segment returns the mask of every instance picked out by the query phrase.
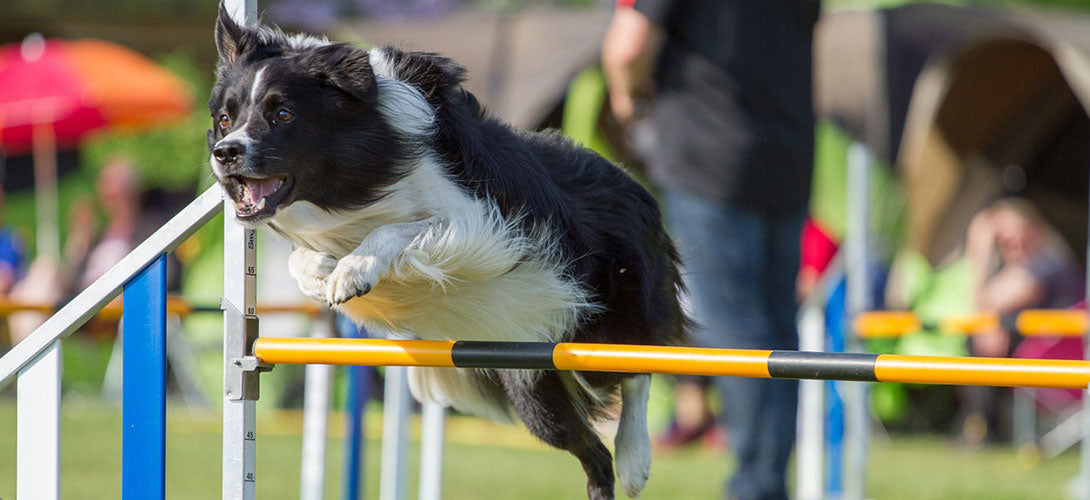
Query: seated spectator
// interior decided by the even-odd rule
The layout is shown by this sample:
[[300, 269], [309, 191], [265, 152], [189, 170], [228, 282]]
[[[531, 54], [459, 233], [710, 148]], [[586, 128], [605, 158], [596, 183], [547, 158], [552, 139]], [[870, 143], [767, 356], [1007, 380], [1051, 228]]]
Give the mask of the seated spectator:
[[[966, 240], [966, 255], [973, 277], [974, 303], [977, 311], [1008, 318], [1028, 308], [1068, 308], [1084, 297], [1084, 275], [1077, 259], [1062, 238], [1029, 202], [1022, 199], [1011, 198], [1001, 200], [976, 215], [969, 225]], [[962, 437], [968, 445], [980, 445], [996, 427], [995, 399], [998, 394], [994, 389], [980, 387], [962, 389], [965, 419]], [[1007, 357], [1013, 352], [1019, 338], [1013, 333], [998, 328], [994, 331], [972, 336], [969, 348], [974, 355], [992, 357]]]
[[[106, 163], [98, 176], [96, 184], [96, 199], [98, 206], [107, 217], [106, 226], [100, 231], [96, 229], [96, 205], [91, 199], [81, 199], [74, 202], [69, 213], [69, 233], [66, 238], [64, 261], [60, 263], [48, 256], [39, 256], [31, 266], [23, 283], [13, 291], [13, 296], [24, 302], [54, 304], [76, 295], [90, 285], [124, 257], [141, 241], [146, 238], [166, 220], [164, 214], [151, 210], [142, 210], [142, 191], [140, 179], [132, 162], [122, 157], [115, 157]], [[46, 316], [38, 313], [21, 313], [10, 318], [12, 344], [21, 340], [45, 320]], [[180, 282], [177, 261], [173, 258], [168, 261], [168, 289], [176, 290]]]
[[[1001, 316], [1013, 315], [1027, 308], [1067, 308], [1084, 298], [1084, 277], [1078, 261], [1071, 250], [1059, 235], [1025, 199], [1004, 199], [976, 215], [969, 226], [966, 245], [966, 255], [973, 273], [976, 310], [980, 312], [991, 313]], [[1007, 356], [1012, 349], [1011, 337], [1001, 330], [987, 335], [974, 336], [973, 353], [984, 356]]]

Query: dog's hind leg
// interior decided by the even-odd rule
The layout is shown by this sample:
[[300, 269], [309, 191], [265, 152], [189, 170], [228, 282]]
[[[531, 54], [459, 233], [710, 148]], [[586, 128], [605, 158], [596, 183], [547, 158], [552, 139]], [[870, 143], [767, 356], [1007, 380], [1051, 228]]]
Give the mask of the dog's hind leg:
[[615, 441], [616, 464], [620, 485], [627, 495], [633, 498], [637, 497], [645, 485], [650, 473], [651, 457], [651, 443], [647, 426], [647, 405], [649, 397], [650, 375], [640, 374], [625, 379], [621, 384], [622, 409]]
[[531, 379], [509, 370], [500, 371], [501, 378], [516, 411], [530, 432], [535, 436], [551, 446], [569, 451], [579, 459], [587, 477], [587, 493], [590, 500], [613, 500], [614, 479], [610, 452], [591, 428], [585, 415], [577, 409], [557, 372], [543, 372]]

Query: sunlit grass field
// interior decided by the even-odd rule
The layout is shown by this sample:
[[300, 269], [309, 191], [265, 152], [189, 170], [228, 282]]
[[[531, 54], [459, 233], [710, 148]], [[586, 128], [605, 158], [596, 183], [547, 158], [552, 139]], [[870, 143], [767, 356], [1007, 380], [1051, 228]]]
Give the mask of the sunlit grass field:
[[[996, 446], [977, 451], [963, 451], [939, 436], [879, 438], [873, 443], [867, 481], [868, 498], [883, 499], [1060, 499], [1079, 465], [1076, 453], [1034, 464], [1020, 458], [1007, 446]], [[448, 422], [443, 492], [447, 499], [583, 499], [583, 472], [574, 458], [537, 443], [522, 429], [456, 416]], [[119, 409], [65, 402], [62, 423], [62, 499], [119, 499], [121, 488], [121, 419]], [[194, 414], [182, 409], [168, 410], [167, 465], [167, 497], [175, 499], [212, 499], [220, 496], [220, 426], [218, 413]], [[258, 409], [258, 499], [293, 499], [299, 496], [301, 413]], [[721, 487], [732, 467], [732, 461], [710, 451], [697, 448], [657, 454], [643, 499], [720, 499]], [[0, 499], [15, 499], [15, 405], [9, 398], [0, 403]], [[341, 416], [335, 415], [330, 418], [330, 435], [328, 441], [326, 498], [339, 499], [343, 437]], [[367, 421], [369, 441], [365, 466], [366, 498], [377, 498], [380, 414], [372, 410]], [[408, 498], [416, 498], [415, 471], [413, 467]], [[417, 442], [411, 455], [415, 465]]]

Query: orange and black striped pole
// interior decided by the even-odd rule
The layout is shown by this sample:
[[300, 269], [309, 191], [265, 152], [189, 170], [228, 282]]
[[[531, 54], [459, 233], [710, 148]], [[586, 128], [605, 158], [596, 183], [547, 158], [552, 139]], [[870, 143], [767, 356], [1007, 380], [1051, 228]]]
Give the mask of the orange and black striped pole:
[[959, 385], [979, 385], [1085, 389], [1090, 383], [1090, 361], [916, 356], [880, 354], [726, 349], [608, 344], [404, 340], [280, 338], [261, 337], [254, 344], [254, 355], [267, 364], [288, 364], [386, 365], [507, 369], [540, 369], [751, 377], [756, 378], [817, 379]]

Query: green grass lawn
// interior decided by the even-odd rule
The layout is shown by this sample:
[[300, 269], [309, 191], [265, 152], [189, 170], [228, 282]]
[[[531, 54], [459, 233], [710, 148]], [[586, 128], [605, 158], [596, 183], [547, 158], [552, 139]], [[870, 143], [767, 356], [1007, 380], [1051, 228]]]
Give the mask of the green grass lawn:
[[[1062, 498], [1066, 483], [1076, 472], [1078, 457], [1073, 453], [1039, 464], [1027, 464], [1006, 447], [994, 447], [972, 452], [960, 450], [939, 437], [901, 437], [873, 442], [868, 478], [868, 497], [878, 499], [989, 499]], [[584, 499], [582, 470], [572, 457], [538, 444], [522, 430], [458, 416], [448, 421], [444, 481], [445, 499]], [[62, 423], [62, 497], [68, 499], [120, 498], [121, 426], [120, 410], [65, 401]], [[195, 415], [179, 408], [168, 411], [167, 464], [167, 498], [200, 500], [220, 497], [220, 429], [218, 413]], [[258, 410], [258, 499], [298, 499], [301, 415], [297, 412]], [[695, 449], [657, 454], [644, 499], [716, 498], [731, 468], [731, 461], [707, 451]], [[15, 499], [15, 406], [9, 399], [0, 404], [0, 498]], [[343, 436], [340, 417], [330, 418], [327, 487], [327, 499], [339, 498]], [[368, 498], [377, 498], [379, 413], [371, 412], [367, 424], [372, 445], [367, 449], [365, 482]], [[409, 498], [416, 498], [415, 475], [410, 476]], [[412, 457], [416, 459], [415, 442]]]

